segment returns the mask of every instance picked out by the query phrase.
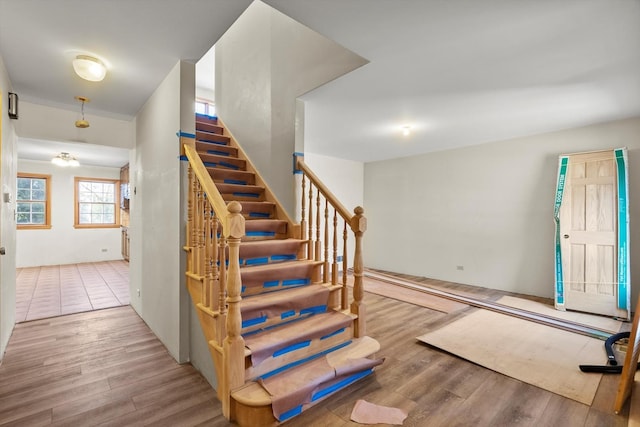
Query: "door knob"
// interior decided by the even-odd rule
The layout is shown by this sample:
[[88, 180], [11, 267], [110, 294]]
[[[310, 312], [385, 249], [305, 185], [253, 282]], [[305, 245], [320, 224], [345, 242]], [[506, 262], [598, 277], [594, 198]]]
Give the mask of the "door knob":
[[568, 234], [564, 234], [563, 236], [566, 240], [567, 239], [570, 237]]

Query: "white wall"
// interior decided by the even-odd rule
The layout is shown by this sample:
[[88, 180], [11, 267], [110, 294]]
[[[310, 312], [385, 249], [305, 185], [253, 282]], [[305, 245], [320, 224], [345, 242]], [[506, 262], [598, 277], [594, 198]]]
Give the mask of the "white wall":
[[81, 142], [130, 149], [134, 147], [135, 133], [135, 126], [132, 120], [123, 120], [85, 114], [86, 119], [91, 123], [91, 127], [84, 129], [79, 129], [74, 126], [75, 121], [80, 118], [79, 110], [73, 111], [20, 101], [20, 118], [16, 123], [16, 133], [22, 138], [50, 140], [65, 142]]
[[254, 2], [216, 44], [216, 111], [237, 139], [290, 214], [294, 212], [294, 195], [291, 165], [295, 144], [296, 97], [365, 64], [366, 60], [261, 2]]
[[8, 118], [7, 111], [7, 93], [12, 90], [11, 84], [2, 57], [0, 58], [0, 185], [2, 189], [1, 193], [9, 192], [14, 196], [12, 203], [6, 203], [0, 199], [0, 246], [5, 248], [6, 254], [0, 257], [0, 362], [3, 357], [15, 323], [15, 300], [16, 290], [15, 286], [16, 278], [16, 229], [14, 215], [15, 208], [16, 176], [17, 159], [16, 150], [17, 138], [14, 128], [16, 121]]
[[121, 250], [121, 228], [74, 228], [74, 177], [120, 179], [120, 168], [88, 166], [82, 166], [75, 168], [64, 168], [58, 167], [49, 162], [20, 159], [18, 163], [18, 172], [25, 172], [51, 175], [51, 229], [17, 229], [17, 245], [16, 266], [20, 268], [43, 265], [56, 265], [122, 259]]
[[194, 123], [195, 65], [179, 61], [137, 114], [135, 159], [130, 166], [131, 180], [131, 206], [130, 229], [131, 236], [130, 275], [131, 304], [164, 344], [172, 356], [180, 362], [188, 361], [189, 354], [189, 299], [184, 283], [182, 240], [181, 169], [179, 140], [175, 134], [181, 130], [194, 133]]
[[[365, 164], [364, 199], [368, 228], [364, 240], [366, 266], [391, 271], [545, 297], [553, 297], [554, 269], [554, 234], [553, 207], [559, 154], [580, 152], [627, 146], [629, 150], [629, 165], [632, 260], [639, 258], [634, 249], [640, 251], [640, 224], [634, 223], [635, 213], [640, 211], [640, 194], [635, 187], [640, 178], [640, 117], [625, 120], [512, 140], [406, 158]], [[640, 264], [631, 262], [631, 277], [640, 277]], [[632, 301], [637, 300], [639, 285], [632, 290]]]

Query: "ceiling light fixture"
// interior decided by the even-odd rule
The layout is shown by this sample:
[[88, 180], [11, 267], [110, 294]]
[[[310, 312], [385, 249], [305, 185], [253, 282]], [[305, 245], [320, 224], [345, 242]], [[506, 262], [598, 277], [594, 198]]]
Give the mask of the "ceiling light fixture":
[[77, 159], [66, 152], [62, 152], [50, 161], [55, 165], [63, 167], [76, 167], [80, 165]]
[[77, 75], [86, 80], [96, 82], [102, 81], [105, 78], [107, 70], [103, 62], [96, 58], [88, 55], [78, 55], [73, 61], [73, 68]]
[[85, 121], [84, 112], [84, 105], [86, 102], [90, 102], [90, 99], [86, 97], [80, 96], [76, 96], [75, 99], [81, 102], [81, 113], [82, 117], [81, 120], [79, 120], [75, 121], [75, 126], [78, 128], [87, 128], [91, 125], [89, 123], [86, 119]]
[[406, 125], [402, 127], [402, 132], [404, 136], [409, 136], [411, 132], [411, 126], [407, 125]]

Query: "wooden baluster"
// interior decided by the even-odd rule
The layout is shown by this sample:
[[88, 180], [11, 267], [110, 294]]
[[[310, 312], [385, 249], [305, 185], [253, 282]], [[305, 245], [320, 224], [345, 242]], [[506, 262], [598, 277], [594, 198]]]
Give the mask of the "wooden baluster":
[[301, 195], [302, 193], [301, 200], [301, 220], [300, 224], [301, 234], [301, 240], [307, 240], [307, 231], [306, 226], [307, 228], [306, 213], [306, 200], [305, 195], [306, 197], [305, 191], [306, 181], [305, 176], [303, 173], [302, 178], [301, 189], [302, 187]]
[[366, 307], [363, 302], [364, 291], [363, 278], [363, 269], [362, 238], [366, 228], [367, 222], [363, 214], [365, 210], [359, 206], [354, 209], [355, 214], [351, 219], [350, 226], [355, 235], [354, 270], [353, 301], [351, 305], [351, 313], [355, 314], [359, 317], [355, 320], [354, 337], [358, 338], [366, 335]]
[[325, 197], [324, 227], [324, 254], [323, 277], [323, 282], [328, 284], [329, 280], [329, 208], [328, 201]]
[[211, 205], [205, 196], [204, 203], [203, 221], [204, 225], [204, 266], [203, 291], [202, 302], [206, 307], [210, 308], [212, 307], [211, 290], [212, 285], [211, 274], [212, 274], [211, 267], [211, 256], [212, 252], [211, 247]]
[[202, 251], [204, 243], [203, 242], [203, 193], [199, 180], [196, 183], [196, 207], [195, 216], [196, 232], [195, 249], [196, 253], [195, 260], [196, 261], [195, 268], [195, 273], [202, 278], [203, 272], [203, 256]]
[[337, 226], [338, 222], [337, 217], [337, 212], [334, 207], [333, 224], [333, 257], [332, 270], [331, 268], [332, 273], [332, 277], [331, 281], [332, 285], [336, 285], [338, 282], [338, 264], [337, 260], [338, 254], [338, 245]]
[[187, 222], [186, 241], [185, 245], [189, 250], [189, 254], [187, 258], [187, 271], [192, 273], [193, 263], [193, 247], [193, 235], [194, 231], [193, 218], [194, 180], [194, 174], [191, 166], [189, 164], [188, 169], [188, 182], [189, 187], [187, 205]]
[[342, 308], [343, 310], [348, 308], [348, 292], [347, 283], [348, 255], [348, 248], [347, 241], [348, 237], [347, 226], [347, 222], [348, 221], [344, 220], [343, 235], [343, 242], [342, 265]]
[[211, 303], [211, 309], [215, 311], [219, 310], [224, 301], [221, 303], [219, 295], [220, 291], [220, 282], [218, 262], [218, 233], [219, 223], [218, 218], [212, 210], [212, 231], [211, 254], [212, 278], [212, 282], [210, 299]]
[[[226, 253], [227, 240], [223, 233], [219, 239], [218, 252], [219, 274], [219, 297], [220, 313], [225, 315], [226, 311], [226, 301], [227, 289], [226, 285], [227, 281]], [[226, 331], [225, 334], [220, 336], [226, 335]]]
[[320, 192], [317, 188], [316, 203], [316, 230], [315, 253], [315, 260], [320, 262], [321, 258], [321, 246], [322, 244], [320, 231], [321, 229], [321, 221], [320, 208], [321, 204], [320, 197]]
[[308, 246], [308, 260], [314, 260], [313, 231], [313, 188], [311, 180], [309, 182], [309, 191], [308, 195], [309, 201], [309, 211], [308, 209], [309, 214], [308, 225], [308, 237], [309, 241]]
[[227, 326], [227, 335], [223, 344], [223, 357], [225, 368], [225, 390], [223, 408], [226, 417], [230, 415], [230, 391], [244, 384], [245, 380], [244, 352], [245, 348], [244, 341], [241, 335], [242, 321], [240, 308], [241, 294], [241, 279], [239, 263], [239, 249], [241, 238], [245, 232], [245, 221], [241, 213], [242, 207], [240, 203], [233, 201], [227, 207], [229, 214], [227, 226], [224, 233], [229, 245], [229, 266], [227, 282], [227, 301], [228, 305]]

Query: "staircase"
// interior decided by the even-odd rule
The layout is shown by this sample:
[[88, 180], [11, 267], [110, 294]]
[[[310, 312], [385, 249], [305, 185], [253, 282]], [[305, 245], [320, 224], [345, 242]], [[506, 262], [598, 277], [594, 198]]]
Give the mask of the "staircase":
[[[367, 225], [361, 207], [352, 214], [342, 206], [299, 157], [295, 164], [301, 175], [301, 223], [293, 222], [233, 137], [215, 117], [196, 115], [196, 138], [182, 137], [184, 152], [189, 162], [189, 195], [187, 241], [184, 249], [188, 252], [187, 284], [213, 358], [218, 381], [218, 396], [222, 403], [224, 415], [242, 426], [270, 426], [284, 422], [338, 391], [369, 375], [381, 361], [373, 358], [380, 345], [365, 334], [365, 307], [363, 303], [361, 239]], [[347, 284], [348, 230], [352, 231], [355, 238], [353, 296], [350, 304]]]

